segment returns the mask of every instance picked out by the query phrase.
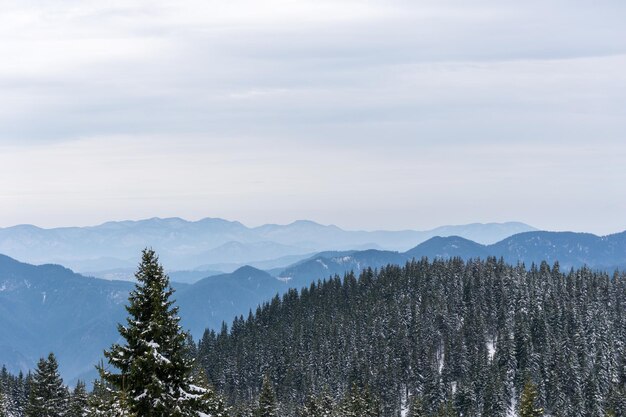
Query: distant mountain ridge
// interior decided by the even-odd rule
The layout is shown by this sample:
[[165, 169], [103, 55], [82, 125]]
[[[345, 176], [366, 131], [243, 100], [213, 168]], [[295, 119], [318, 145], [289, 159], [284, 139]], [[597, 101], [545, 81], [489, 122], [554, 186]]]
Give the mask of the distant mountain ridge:
[[571, 268], [585, 265], [598, 269], [606, 269], [623, 268], [626, 264], [626, 231], [605, 236], [598, 236], [587, 233], [561, 232], [546, 232], [538, 231], [517, 234], [488, 247], [493, 247], [506, 261], [522, 260], [527, 263], [531, 261], [536, 263], [540, 259], [544, 259], [549, 262], [559, 261], [561, 267]]
[[369, 267], [379, 268], [388, 264], [401, 264], [416, 258], [427, 257], [431, 259], [457, 257], [465, 259], [494, 256], [514, 264], [521, 262], [529, 266], [533, 263], [538, 264], [545, 260], [550, 263], [559, 262], [561, 268], [577, 268], [585, 265], [591, 268], [609, 271], [626, 268], [626, 231], [602, 237], [586, 233], [533, 231], [516, 234], [492, 245], [484, 245], [458, 236], [442, 237], [434, 237], [405, 252], [384, 251], [376, 250], [321, 253], [290, 266], [278, 272], [278, 276], [295, 284], [303, 284], [312, 277], [323, 278], [329, 275], [337, 274], [341, 275], [352, 270], [356, 272]]
[[232, 270], [246, 264], [272, 263], [272, 268], [289, 266], [291, 257], [301, 257], [327, 250], [381, 249], [386, 250], [406, 250], [434, 236], [458, 235], [484, 243], [492, 243], [514, 234], [535, 229], [522, 223], [514, 222], [444, 226], [428, 231], [347, 231], [333, 225], [322, 225], [311, 221], [301, 220], [285, 225], [268, 224], [257, 227], [248, 227], [239, 222], [215, 218], [207, 218], [196, 221], [189, 221], [178, 218], [154, 218], [136, 221], [109, 222], [96, 226], [45, 229], [29, 225], [22, 225], [0, 229], [0, 253], [34, 264], [57, 263], [68, 267], [75, 271], [101, 277], [111, 276], [121, 278], [125, 272], [130, 277], [138, 260], [137, 255], [145, 247], [151, 247], [157, 251], [170, 271], [191, 271], [201, 269], [213, 270], [220, 269], [219, 265], [231, 265], [224, 270]]

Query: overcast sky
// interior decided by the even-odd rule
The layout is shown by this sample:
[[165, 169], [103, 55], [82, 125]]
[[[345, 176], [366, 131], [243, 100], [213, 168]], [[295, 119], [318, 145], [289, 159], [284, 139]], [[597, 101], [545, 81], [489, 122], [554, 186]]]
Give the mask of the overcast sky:
[[254, 225], [306, 218], [351, 229], [424, 229], [443, 224], [519, 220], [543, 229], [588, 231], [601, 234], [626, 230], [626, 3], [622, 0], [590, 1], [570, 0], [481, 1], [205, 0], [3, 0], [0, 4], [0, 227], [23, 223], [51, 226], [96, 224], [107, 220], [134, 219], [156, 216], [223, 217]]

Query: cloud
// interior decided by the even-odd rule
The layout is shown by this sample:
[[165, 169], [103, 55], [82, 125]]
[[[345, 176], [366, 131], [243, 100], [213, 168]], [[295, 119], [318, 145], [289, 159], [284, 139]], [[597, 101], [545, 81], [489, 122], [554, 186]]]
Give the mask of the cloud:
[[[34, 207], [54, 195], [60, 198], [52, 222], [63, 222], [65, 205], [73, 207], [72, 220], [84, 212], [84, 222], [106, 218], [112, 211], [121, 217], [163, 214], [198, 216], [202, 213], [280, 222], [282, 218], [312, 217], [333, 223], [354, 222], [354, 227], [404, 227], [479, 220], [520, 219], [550, 226], [564, 219], [560, 212], [567, 203], [581, 204], [579, 194], [587, 191], [597, 199], [606, 198], [607, 214], [624, 208], [626, 196], [601, 194], [618, 185], [619, 172], [605, 170], [623, 154], [623, 134], [626, 130], [626, 30], [621, 19], [626, 9], [624, 2], [608, 1], [592, 7], [581, 1], [352, 1], [348, 0], [118, 1], [41, 1], [4, 1], [0, 6], [0, 156], [5, 219], [28, 221], [24, 204]], [[615, 213], [595, 222], [585, 220], [589, 207], [575, 211], [578, 221], [604, 231], [617, 228]], [[531, 202], [535, 191], [552, 202], [552, 209], [542, 213]], [[558, 179], [568, 186], [557, 187], [568, 195], [562, 202], [549, 194]], [[484, 201], [469, 204], [476, 187], [486, 187]], [[565, 158], [576, 162], [576, 176], [560, 161]], [[525, 203], [506, 204], [518, 195], [521, 188]], [[32, 208], [32, 218], [41, 219], [40, 209]], [[456, 184], [460, 185], [454, 196], [445, 193]], [[583, 178], [604, 184], [599, 188]]]

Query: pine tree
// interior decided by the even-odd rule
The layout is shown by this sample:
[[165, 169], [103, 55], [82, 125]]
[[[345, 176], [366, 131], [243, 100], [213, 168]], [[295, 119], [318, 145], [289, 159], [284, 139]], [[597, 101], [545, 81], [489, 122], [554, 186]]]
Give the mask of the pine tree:
[[535, 385], [529, 380], [527, 380], [524, 386], [524, 388], [521, 396], [519, 409], [520, 417], [539, 417], [543, 416], [543, 409], [536, 407], [537, 390]]
[[32, 374], [29, 372], [25, 378], [22, 372], [20, 372], [17, 377], [16, 384], [13, 389], [12, 394], [12, 401], [11, 406], [15, 414], [20, 415], [25, 415], [25, 410], [29, 401], [29, 395], [32, 378]]
[[9, 400], [7, 395], [5, 392], [7, 391], [7, 387], [5, 375], [6, 369], [7, 368], [3, 367], [2, 372], [2, 377], [0, 381], [0, 417], [5, 417], [8, 411], [9, 405]]
[[32, 379], [30, 389], [29, 403], [27, 404], [26, 413], [27, 417], [63, 417], [67, 415], [68, 401], [68, 393], [58, 372], [58, 364], [53, 353], [50, 353], [47, 359], [41, 358], [38, 363], [37, 369]]
[[341, 415], [345, 417], [381, 417], [380, 409], [380, 405], [378, 401], [371, 393], [367, 387], [361, 389], [354, 383], [341, 409]]
[[420, 397], [419, 396], [415, 396], [415, 397], [412, 401], [410, 406], [408, 416], [411, 417], [426, 417], [427, 415], [425, 410], [424, 409], [422, 401]]
[[200, 369], [196, 369], [195, 372], [193, 382], [197, 385], [196, 389], [200, 391], [199, 410], [206, 415], [213, 417], [224, 417], [228, 415], [230, 410], [226, 405], [222, 397], [218, 395], [210, 385], [204, 372]]
[[258, 411], [255, 405], [237, 405], [232, 409], [231, 414], [232, 417], [256, 417], [257, 411]]
[[153, 250], [145, 249], [142, 253], [142, 260], [135, 275], [137, 283], [129, 298], [127, 325], [118, 325], [118, 331], [125, 340], [125, 344], [115, 344], [104, 354], [108, 361], [120, 373], [115, 373], [100, 367], [101, 377], [114, 388], [114, 403], [124, 412], [143, 417], [185, 417], [196, 416], [205, 406], [205, 391], [194, 384], [191, 375], [193, 365], [188, 356], [186, 341], [187, 336], [179, 326], [178, 308], [173, 306], [171, 298], [174, 292], [169, 283], [169, 279]]
[[458, 415], [455, 410], [451, 402], [450, 403], [449, 401], [444, 404], [441, 405], [438, 412], [437, 417], [457, 417]]
[[94, 381], [93, 389], [88, 401], [88, 416], [93, 417], [118, 417], [120, 413], [120, 409], [116, 406], [113, 392], [108, 383], [102, 379]]
[[304, 406], [300, 415], [302, 417], [332, 417], [334, 410], [334, 403], [331, 397], [326, 393], [325, 393], [317, 397], [309, 396], [305, 402]]
[[69, 407], [67, 417], [86, 417], [88, 414], [88, 392], [87, 394], [85, 383], [79, 380], [76, 385], [70, 397]]
[[269, 375], [265, 375], [263, 382], [259, 399], [258, 417], [273, 417], [277, 416], [277, 406], [275, 394], [270, 380], [268, 376]]
[[0, 417], [5, 417], [6, 415], [7, 402], [6, 399], [4, 392], [3, 394], [2, 386], [0, 386]]

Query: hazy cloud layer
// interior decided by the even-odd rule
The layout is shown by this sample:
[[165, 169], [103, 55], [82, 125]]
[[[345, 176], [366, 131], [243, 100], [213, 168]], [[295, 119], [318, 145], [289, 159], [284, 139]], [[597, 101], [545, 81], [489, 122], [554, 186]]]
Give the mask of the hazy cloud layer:
[[580, 1], [276, 1], [3, 1], [0, 11], [0, 226], [23, 222], [47, 225], [95, 223], [106, 219], [172, 215], [189, 217], [222, 216], [253, 224], [306, 218], [358, 228], [425, 228], [444, 223], [521, 220], [543, 228], [587, 230], [603, 233], [625, 229], [626, 137], [626, 3], [619, 1], [586, 2]]

